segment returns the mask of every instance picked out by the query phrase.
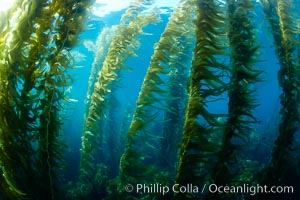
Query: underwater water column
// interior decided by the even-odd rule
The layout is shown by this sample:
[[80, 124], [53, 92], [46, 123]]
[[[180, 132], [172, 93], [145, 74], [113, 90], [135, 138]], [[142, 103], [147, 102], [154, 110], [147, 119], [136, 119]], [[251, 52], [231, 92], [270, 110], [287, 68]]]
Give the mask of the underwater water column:
[[[225, 32], [226, 34], [224, 13], [222, 11], [226, 7], [222, 1], [206, 0], [196, 1], [197, 7], [197, 19], [195, 20], [196, 30], [196, 43], [193, 52], [193, 57], [192, 66], [190, 70], [189, 84], [188, 93], [189, 97], [185, 117], [184, 128], [181, 149], [179, 155], [176, 182], [180, 185], [194, 184], [197, 185], [209, 182], [211, 180], [212, 170], [217, 160], [217, 153], [221, 147], [214, 141], [209, 139], [215, 135], [217, 130], [222, 124], [218, 122], [217, 118], [225, 115], [221, 113], [210, 113], [207, 109], [207, 103], [212, 100], [217, 101], [219, 97], [224, 91], [226, 87], [226, 83], [222, 80], [224, 72], [228, 73], [229, 68], [221, 62], [221, 57], [225, 55], [226, 41]], [[197, 198], [191, 194], [180, 193], [175, 195], [176, 199]]]
[[121, 106], [120, 102], [115, 94], [112, 93], [110, 97], [110, 105], [111, 105], [108, 112], [108, 116], [106, 141], [107, 156], [105, 159], [105, 164], [109, 167], [110, 171], [109, 173], [110, 177], [110, 178], [114, 178], [117, 176], [118, 172], [118, 168], [120, 158], [118, 154], [117, 155], [117, 150], [119, 143], [118, 143], [120, 138], [118, 126], [116, 126], [116, 121], [118, 121], [118, 116]]
[[127, 105], [126, 109], [124, 113], [124, 114], [120, 128], [119, 135], [118, 146], [117, 144], [118, 150], [118, 155], [119, 159], [120, 159], [125, 149], [126, 141], [127, 132], [131, 123], [132, 116], [133, 110], [132, 106], [130, 105], [131, 104]]
[[276, 139], [274, 144], [270, 166], [266, 170], [264, 175], [261, 182], [274, 183], [274, 182], [284, 184], [288, 179], [289, 167], [293, 158], [291, 158], [292, 150], [292, 146], [295, 141], [294, 135], [299, 128], [299, 119], [300, 115], [299, 110], [299, 92], [300, 84], [299, 75], [300, 73], [299, 68], [299, 64], [296, 57], [296, 50], [300, 43], [296, 43], [296, 38], [299, 33], [295, 20], [291, 11], [293, 5], [291, 1], [271, 0], [273, 1], [261, 1], [264, 9], [264, 13], [270, 24], [271, 31], [273, 35], [276, 52], [280, 65], [280, 69], [278, 73], [278, 79], [279, 85], [282, 89], [282, 93], [280, 96], [281, 107], [280, 112], [281, 120], [279, 126], [279, 134]]
[[119, 74], [123, 71], [129, 69], [125, 63], [128, 58], [136, 56], [135, 51], [139, 48], [140, 44], [138, 37], [144, 33], [143, 28], [149, 24], [158, 22], [159, 20], [157, 13], [153, 10], [148, 10], [154, 2], [151, 0], [134, 0], [121, 19], [121, 23], [116, 27], [115, 34], [112, 40], [102, 67], [98, 74], [97, 80], [94, 86], [94, 89], [90, 99], [90, 106], [85, 119], [84, 132], [82, 138], [82, 147], [80, 165], [80, 170], [79, 185], [85, 185], [83, 193], [88, 194], [92, 193], [93, 187], [98, 187], [93, 182], [96, 172], [97, 159], [104, 162], [101, 143], [104, 131], [103, 126], [109, 107], [109, 96], [113, 93], [114, 86], [120, 79]]
[[[193, 41], [193, 30], [192, 20], [195, 15], [195, 1], [181, 1], [178, 6], [171, 15], [163, 33], [162, 33], [159, 41], [154, 46], [154, 52], [152, 56], [136, 103], [136, 107], [132, 119], [127, 135], [127, 141], [125, 151], [121, 157], [119, 177], [119, 190], [122, 194], [125, 183], [131, 182], [132, 184], [150, 181], [154, 181], [153, 173], [154, 166], [147, 166], [146, 163], [157, 156], [152, 153], [156, 148], [157, 144], [160, 145], [160, 135], [157, 133], [152, 133], [149, 127], [154, 123], [160, 111], [164, 111], [173, 112], [166, 107], [167, 99], [173, 97], [168, 97], [167, 86], [168, 81], [171, 77], [177, 65], [187, 68], [188, 64], [183, 62], [185, 61], [180, 59], [188, 56], [187, 50]], [[140, 194], [126, 194], [126, 196], [137, 196]], [[135, 164], [135, 168], [131, 167]]]
[[220, 185], [228, 183], [240, 182], [238, 175], [245, 169], [240, 169], [237, 167], [236, 160], [238, 159], [239, 151], [244, 146], [250, 142], [250, 136], [253, 129], [253, 124], [259, 122], [252, 113], [253, 111], [258, 105], [255, 99], [255, 84], [260, 81], [259, 75], [261, 74], [261, 71], [255, 69], [255, 65], [258, 61], [257, 57], [259, 52], [259, 46], [256, 40], [254, 26], [250, 16], [253, 15], [254, 6], [252, 1], [248, 0], [228, 0], [227, 2], [228, 10], [227, 8], [229, 24], [228, 36], [231, 52], [230, 57], [231, 75], [228, 92], [229, 99], [228, 106], [228, 115], [222, 139], [222, 145], [218, 155], [218, 162], [214, 174], [214, 183]]
[[[163, 117], [161, 142], [160, 149], [160, 154], [158, 155], [161, 168], [171, 172], [175, 172], [178, 152], [178, 144], [180, 143], [183, 130], [184, 116], [185, 109], [187, 102], [187, 84], [188, 74], [191, 63], [192, 48], [194, 44], [195, 28], [193, 21], [196, 17], [195, 12], [195, 6], [191, 6], [195, 3], [193, 2], [182, 1], [177, 9], [182, 11], [182, 14], [177, 21], [175, 20], [176, 27], [188, 27], [191, 29], [187, 30], [190, 35], [184, 34], [181, 35], [176, 33], [174, 35], [176, 38], [178, 49], [178, 53], [174, 52], [176, 56], [172, 56], [171, 60], [168, 64], [171, 70], [168, 74], [168, 78], [166, 82], [166, 109]], [[172, 28], [173, 24], [169, 26]], [[189, 12], [190, 14], [183, 12]]]
[[189, 42], [182, 38], [182, 44], [184, 44], [186, 48], [186, 52], [180, 55], [180, 59], [181, 63], [176, 63], [173, 68], [169, 74], [170, 77], [167, 83], [167, 100], [166, 107], [169, 109], [166, 109], [163, 119], [163, 126], [160, 151], [160, 163], [161, 167], [169, 170], [175, 172], [176, 165], [174, 164], [177, 162], [178, 146], [177, 144], [181, 142], [181, 135], [183, 131], [184, 113], [187, 102], [187, 89], [186, 85], [188, 76], [188, 69], [187, 65], [190, 58], [191, 58], [189, 50], [193, 48], [188, 49], [191, 41], [191, 38], [189, 38]]
[[72, 57], [69, 51], [76, 43], [78, 35], [84, 28], [84, 23], [93, 1], [67, 1], [40, 1], [30, 0], [17, 4], [19, 6], [11, 15], [13, 23], [8, 23], [9, 31], [0, 34], [4, 41], [1, 45], [1, 83], [0, 122], [1, 126], [0, 137], [1, 170], [11, 193], [15, 193], [10, 185], [15, 184], [25, 193], [23, 198], [40, 199], [53, 199], [57, 197], [59, 189], [58, 185], [59, 179], [57, 175], [62, 166], [62, 150], [64, 146], [61, 141], [62, 133], [60, 127], [62, 123], [61, 111], [63, 101], [68, 100], [63, 91], [71, 84], [71, 78], [67, 73], [67, 69], [73, 67]]

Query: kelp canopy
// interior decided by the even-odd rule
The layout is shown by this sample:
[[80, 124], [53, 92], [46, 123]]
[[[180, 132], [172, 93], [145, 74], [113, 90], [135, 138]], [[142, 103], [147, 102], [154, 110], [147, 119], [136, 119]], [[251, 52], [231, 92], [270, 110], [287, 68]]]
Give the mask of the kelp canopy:
[[[112, 18], [98, 17], [91, 11], [106, 8], [91, 0], [16, 0], [12, 7], [1, 14], [0, 31], [0, 199], [209, 199], [247, 199], [254, 196], [248, 192], [236, 194], [211, 192], [208, 188], [210, 184], [234, 186], [252, 185], [291, 186], [284, 194], [254, 194], [256, 199], [278, 198], [298, 198], [300, 194], [299, 152], [300, 54], [300, 25], [299, 0], [263, 0], [259, 1], [245, 0], [178, 0], [171, 10], [158, 5], [164, 0], [132, 0], [127, 8], [110, 16], [118, 16], [119, 21], [112, 22]], [[80, 143], [79, 147], [64, 139], [69, 138]], [[170, 190], [163, 194], [162, 189], [165, 185]], [[74, 123], [80, 116], [82, 121], [80, 125]], [[176, 193], [183, 188], [189, 191]], [[86, 59], [79, 62], [79, 56]], [[77, 70], [77, 65], [85, 66]], [[76, 111], [79, 116], [71, 115]]]

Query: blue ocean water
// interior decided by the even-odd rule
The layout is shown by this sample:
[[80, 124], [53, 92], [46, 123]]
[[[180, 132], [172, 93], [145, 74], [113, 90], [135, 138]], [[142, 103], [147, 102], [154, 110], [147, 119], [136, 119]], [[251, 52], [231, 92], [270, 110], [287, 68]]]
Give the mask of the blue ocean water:
[[[278, 73], [280, 66], [277, 56], [272, 35], [270, 31], [270, 26], [264, 16], [262, 8], [260, 4], [256, 1], [255, 6], [255, 14], [252, 15], [251, 22], [255, 28], [255, 34], [260, 47], [257, 57], [260, 61], [255, 64], [255, 68], [262, 71], [261, 77], [263, 81], [255, 83], [254, 88], [255, 101], [260, 105], [253, 110], [253, 114], [257, 119], [257, 123], [252, 124], [251, 138], [249, 142], [244, 148], [245, 154], [244, 156], [248, 156], [248, 161], [254, 161], [257, 168], [262, 168], [268, 164], [271, 159], [274, 142], [278, 134], [278, 128], [280, 120], [280, 95], [282, 91], [278, 83]], [[133, 114], [138, 96], [152, 55], [153, 55], [155, 42], [158, 42], [172, 12], [172, 8], [163, 8], [170, 11], [160, 15], [161, 21], [154, 25], [149, 25], [144, 28], [144, 32], [149, 33], [146, 35], [139, 36], [141, 46], [136, 52], [137, 57], [131, 57], [126, 61], [126, 65], [130, 67], [130, 70], [124, 70], [121, 74], [120, 79], [117, 84], [116, 97], [118, 102], [114, 120], [114, 125], [118, 131], [121, 129], [122, 121], [127, 106], [130, 105], [131, 109], [131, 114]], [[95, 55], [87, 50], [82, 44], [75, 49], [86, 56], [78, 65], [85, 66], [75, 71], [76, 80], [72, 87], [71, 97], [77, 99], [77, 103], [71, 104], [68, 110], [68, 116], [64, 128], [66, 135], [66, 140], [69, 145], [70, 152], [67, 153], [67, 160], [69, 164], [69, 168], [68, 175], [71, 180], [76, 181], [80, 160], [81, 139], [84, 121], [83, 115], [85, 104], [85, 97], [88, 79], [92, 62]], [[95, 17], [94, 20], [89, 22], [93, 28], [81, 34], [81, 40], [90, 40], [95, 41], [97, 36], [104, 27], [108, 27], [120, 24], [119, 20], [126, 9], [120, 11], [111, 13], [101, 17]], [[207, 106], [209, 111], [213, 113], [227, 113], [228, 107], [228, 97], [225, 93], [223, 100], [210, 103]], [[152, 130], [156, 130], [157, 137], [161, 137], [162, 122], [161, 124], [163, 110], [159, 110], [160, 114], [157, 121], [151, 122]], [[108, 135], [104, 137], [105, 143], [109, 143]], [[226, 64], [229, 64], [228, 58], [224, 57]], [[225, 117], [218, 120], [226, 121]], [[156, 161], [162, 159], [158, 156]], [[189, 62], [192, 62], [192, 54]], [[119, 166], [115, 166], [116, 171]], [[185, 87], [188, 88], [188, 82]], [[104, 135], [109, 133], [105, 131]], [[240, 197], [241, 200], [246, 197]], [[299, 138], [299, 134], [295, 137]]]
[[[169, 11], [160, 15], [162, 21], [155, 25], [151, 25], [151, 24], [144, 28], [144, 31], [150, 35], [140, 36], [141, 47], [136, 51], [137, 57], [129, 57], [126, 63], [130, 68], [130, 70], [124, 71], [122, 77], [118, 82], [119, 88], [116, 92], [118, 96], [118, 100], [120, 104], [118, 108], [121, 116], [116, 124], [117, 127], [120, 128], [123, 113], [128, 105], [132, 107], [131, 111], [133, 112], [139, 92], [151, 58], [154, 44], [159, 40], [160, 36], [164, 29], [167, 21], [172, 10], [171, 8], [162, 8], [160, 9]], [[91, 70], [91, 66], [95, 55], [91, 52], [89, 52], [83, 43], [76, 48], [76, 50], [85, 55], [85, 59], [81, 60], [78, 65], [83, 67], [74, 71], [76, 79], [72, 87], [71, 97], [79, 101], [69, 105], [67, 116], [64, 126], [64, 129], [66, 133], [66, 141], [68, 141], [71, 154], [67, 159], [72, 158], [72, 163], [69, 165], [73, 167], [72, 173], [75, 173], [71, 176], [75, 178], [78, 171], [80, 155], [81, 141], [82, 132], [84, 124], [84, 119], [85, 95], [87, 91], [88, 84], [88, 80]], [[92, 29], [81, 34], [81, 41], [88, 40], [96, 41], [98, 35], [104, 27], [109, 27], [117, 25], [120, 23], [120, 19], [126, 10], [125, 8], [123, 10], [110, 13], [102, 17], [97, 16], [91, 17], [95, 20], [88, 23], [92, 24]]]

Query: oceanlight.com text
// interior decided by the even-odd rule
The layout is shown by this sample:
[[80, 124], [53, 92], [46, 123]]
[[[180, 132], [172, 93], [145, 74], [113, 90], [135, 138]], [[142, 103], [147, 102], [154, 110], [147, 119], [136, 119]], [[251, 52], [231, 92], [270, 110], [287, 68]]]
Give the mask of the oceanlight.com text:
[[293, 186], [274, 186], [260, 185], [258, 184], [254, 185], [244, 184], [240, 186], [221, 186], [214, 184], [210, 184], [208, 187], [208, 191], [211, 193], [219, 193], [219, 194], [223, 193], [242, 194], [249, 194], [253, 196], [253, 195], [260, 194], [290, 194], [294, 193], [294, 190]]

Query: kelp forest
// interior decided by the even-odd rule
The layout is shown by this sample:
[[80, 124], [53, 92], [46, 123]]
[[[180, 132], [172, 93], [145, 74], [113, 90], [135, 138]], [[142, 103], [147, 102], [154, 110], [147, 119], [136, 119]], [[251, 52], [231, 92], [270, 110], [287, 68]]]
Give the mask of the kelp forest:
[[101, 17], [94, 14], [95, 9], [105, 8], [101, 1], [89, 0], [16, 0], [10, 8], [0, 13], [0, 199], [9, 200], [55, 200], [64, 199], [68, 200], [109, 199], [113, 200], [204, 199], [214, 200], [273, 199], [299, 199], [300, 193], [300, 23], [300, 0], [174, 0], [173, 7], [158, 6], [165, 0], [132, 0], [126, 8]]

